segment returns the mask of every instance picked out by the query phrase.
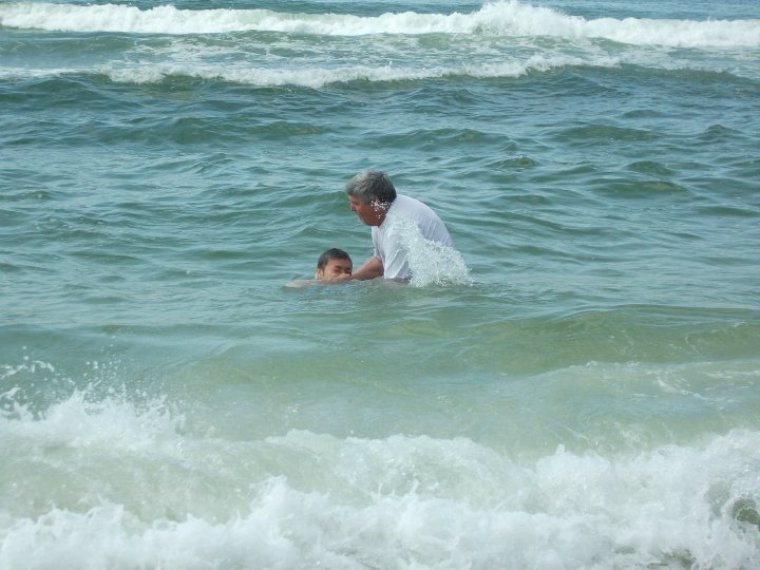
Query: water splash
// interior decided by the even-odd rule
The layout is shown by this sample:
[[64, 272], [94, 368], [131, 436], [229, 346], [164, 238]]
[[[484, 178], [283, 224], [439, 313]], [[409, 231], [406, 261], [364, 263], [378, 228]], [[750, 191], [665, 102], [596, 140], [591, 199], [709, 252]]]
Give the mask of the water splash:
[[468, 285], [473, 284], [469, 269], [462, 255], [457, 249], [434, 242], [423, 237], [418, 227], [413, 223], [403, 220], [393, 220], [392, 231], [398, 232], [402, 246], [406, 250], [408, 262], [412, 275], [410, 286], [421, 287], [429, 285]]

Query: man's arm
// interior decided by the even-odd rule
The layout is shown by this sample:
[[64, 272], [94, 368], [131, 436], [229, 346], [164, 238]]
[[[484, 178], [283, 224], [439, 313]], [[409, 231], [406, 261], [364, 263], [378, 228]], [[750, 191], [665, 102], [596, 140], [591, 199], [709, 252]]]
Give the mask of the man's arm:
[[351, 279], [356, 280], [368, 280], [383, 276], [384, 270], [382, 261], [377, 257], [372, 256], [364, 264], [352, 273]]

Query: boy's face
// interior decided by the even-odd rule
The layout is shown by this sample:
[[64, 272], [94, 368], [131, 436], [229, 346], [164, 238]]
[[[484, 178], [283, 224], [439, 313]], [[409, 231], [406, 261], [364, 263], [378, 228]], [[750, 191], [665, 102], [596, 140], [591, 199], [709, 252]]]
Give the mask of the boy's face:
[[321, 281], [334, 282], [347, 280], [351, 277], [352, 271], [352, 262], [348, 259], [330, 259], [323, 269], [317, 269], [316, 274], [316, 280]]

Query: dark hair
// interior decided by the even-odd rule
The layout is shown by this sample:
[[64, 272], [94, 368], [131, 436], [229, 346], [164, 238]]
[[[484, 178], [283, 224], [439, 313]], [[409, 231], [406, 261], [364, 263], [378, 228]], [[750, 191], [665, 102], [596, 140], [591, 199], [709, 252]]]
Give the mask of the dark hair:
[[337, 248], [331, 248], [324, 251], [319, 257], [317, 265], [317, 269], [324, 269], [328, 262], [332, 260], [336, 260], [343, 259], [351, 261], [351, 259], [347, 252], [341, 249]]
[[357, 174], [346, 184], [346, 193], [350, 196], [357, 198], [361, 203], [366, 204], [376, 201], [382, 204], [389, 205], [394, 201], [397, 195], [394, 185], [387, 174], [381, 171], [375, 171], [367, 170]]

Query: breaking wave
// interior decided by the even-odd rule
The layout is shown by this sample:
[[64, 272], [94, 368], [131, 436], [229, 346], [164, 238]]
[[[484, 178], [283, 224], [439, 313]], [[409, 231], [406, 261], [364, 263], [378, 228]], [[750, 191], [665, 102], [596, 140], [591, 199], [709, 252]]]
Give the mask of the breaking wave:
[[568, 38], [602, 38], [633, 45], [658, 45], [688, 47], [760, 47], [760, 22], [756, 20], [710, 21], [626, 18], [621, 20], [612, 18], [588, 19], [514, 1], [488, 3], [474, 13], [426, 14], [412, 12], [386, 13], [376, 16], [362, 16], [326, 13], [320, 14], [289, 13], [262, 9], [222, 9], [186, 10], [167, 5], [144, 10], [131, 6], [118, 4], [84, 5], [37, 3], [11, 3], [0, 6], [0, 27], [78, 32], [112, 32], [180, 35], [243, 32], [272, 32], [334, 36], [356, 36], [386, 34], [420, 35], [425, 34], [479, 34], [501, 36], [546, 36]]

